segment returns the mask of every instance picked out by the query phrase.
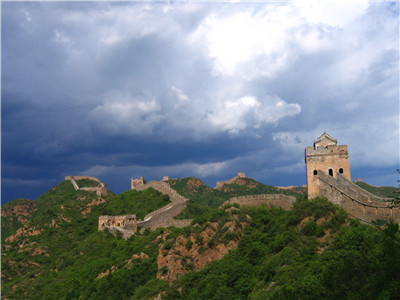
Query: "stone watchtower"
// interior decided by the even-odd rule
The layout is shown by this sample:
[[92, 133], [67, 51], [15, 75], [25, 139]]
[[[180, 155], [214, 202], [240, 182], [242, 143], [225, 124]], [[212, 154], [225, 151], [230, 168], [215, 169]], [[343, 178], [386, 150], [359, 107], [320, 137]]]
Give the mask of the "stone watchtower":
[[314, 198], [320, 194], [318, 173], [321, 172], [336, 178], [338, 173], [344, 176], [347, 180], [351, 181], [350, 167], [349, 165], [347, 145], [337, 145], [337, 140], [333, 138], [325, 132], [313, 143], [315, 144], [311, 147], [306, 147], [305, 152], [305, 160], [307, 172], [307, 178], [308, 198], [310, 199]]

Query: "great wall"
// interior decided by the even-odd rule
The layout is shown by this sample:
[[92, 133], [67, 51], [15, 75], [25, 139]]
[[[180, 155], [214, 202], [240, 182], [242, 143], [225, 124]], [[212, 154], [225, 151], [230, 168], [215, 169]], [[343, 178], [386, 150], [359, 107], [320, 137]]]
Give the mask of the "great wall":
[[246, 177], [244, 172], [239, 172], [238, 175], [228, 180], [224, 181], [217, 181], [217, 184], [215, 188], [217, 189], [221, 188], [224, 184], [231, 184], [237, 180], [239, 178], [244, 178]]
[[308, 198], [312, 199], [318, 196], [324, 197], [335, 204], [345, 209], [349, 215], [362, 221], [367, 223], [379, 219], [392, 220], [397, 223], [400, 223], [400, 206], [392, 204], [390, 200], [373, 195], [352, 182], [349, 163], [349, 157], [347, 145], [337, 145], [337, 140], [333, 138], [325, 132], [314, 142], [312, 147], [306, 147], [305, 152], [305, 157], [307, 180]]
[[245, 196], [233, 197], [223, 203], [220, 207], [222, 207], [228, 204], [238, 204], [241, 206], [252, 206], [250, 207], [262, 206], [264, 205], [270, 207], [280, 207], [287, 210], [291, 209], [296, 199], [294, 196], [289, 196], [282, 194], [261, 194], [257, 195], [251, 195]]
[[[65, 180], [69, 180], [72, 184], [75, 190], [82, 190], [90, 192], [95, 192], [98, 196], [107, 194], [108, 188], [107, 190], [107, 185], [99, 180], [98, 178], [90, 176], [76, 176], [70, 175], [65, 177]], [[79, 187], [76, 181], [80, 181], [78, 180], [89, 180], [94, 181], [98, 183], [98, 187]]]
[[319, 186], [320, 192], [320, 196], [327, 198], [330, 201], [345, 209], [350, 216], [362, 220], [363, 222], [370, 223], [375, 220], [380, 219], [388, 220], [390, 219], [400, 224], [400, 205], [393, 205], [389, 199], [379, 197], [370, 193], [348, 180], [342, 175], [338, 173], [335, 178], [326, 174], [321, 170], [319, 170], [318, 175]]
[[[305, 159], [307, 171], [307, 180], [308, 198], [312, 199], [318, 196], [325, 197], [331, 202], [345, 209], [349, 215], [362, 221], [368, 223], [378, 219], [391, 220], [400, 224], [400, 205], [394, 205], [390, 199], [382, 198], [370, 193], [351, 181], [350, 168], [348, 160], [348, 151], [346, 145], [337, 145], [337, 141], [328, 134], [324, 132], [314, 143], [313, 147], [307, 147], [305, 151]], [[192, 219], [180, 220], [173, 219], [187, 207], [189, 200], [170, 187], [168, 176], [164, 176], [161, 181], [146, 182], [143, 177], [136, 179], [131, 179], [131, 188], [140, 191], [152, 188], [169, 197], [171, 203], [146, 215], [143, 220], [138, 220], [134, 214], [121, 216], [99, 216], [98, 231], [106, 229], [113, 233], [120, 232], [125, 240], [139, 231], [147, 228], [152, 230], [161, 227], [173, 226], [181, 228], [190, 225]], [[223, 203], [220, 207], [229, 204], [238, 204], [242, 206], [259, 206], [280, 207], [287, 210], [291, 209], [296, 200], [296, 197], [279, 194], [262, 194], [234, 197]], [[76, 190], [82, 190], [93, 192], [100, 196], [107, 193], [107, 186], [95, 177], [85, 176], [71, 176], [64, 177], [70, 181]], [[217, 182], [216, 190], [226, 184], [234, 183], [237, 178], [245, 178], [245, 173], [239, 171], [238, 175], [229, 180]], [[78, 187], [77, 180], [88, 179], [99, 183], [98, 187]]]
[[136, 219], [136, 215], [116, 216], [99, 216], [98, 230], [108, 229], [112, 232], [120, 231], [123, 237], [124, 238], [128, 238], [137, 232], [138, 228], [142, 229], [155, 229], [161, 227], [175, 226], [180, 228], [188, 226], [193, 220], [174, 220], [174, 217], [178, 215], [187, 207], [188, 199], [180, 195], [165, 182], [166, 178], [165, 176], [162, 181], [152, 181], [147, 183], [143, 178], [137, 179], [131, 179], [131, 189], [141, 191], [152, 188], [169, 197], [171, 203], [146, 215], [142, 221]]

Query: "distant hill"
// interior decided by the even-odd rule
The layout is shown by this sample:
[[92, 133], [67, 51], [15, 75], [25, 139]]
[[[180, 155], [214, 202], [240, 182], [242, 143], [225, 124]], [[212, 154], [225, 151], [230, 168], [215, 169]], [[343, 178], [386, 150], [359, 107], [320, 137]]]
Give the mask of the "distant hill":
[[296, 187], [285, 189], [263, 184], [251, 178], [238, 178], [230, 184], [225, 184], [217, 189], [212, 189], [205, 185], [204, 182], [199, 179], [192, 177], [181, 179], [171, 179], [168, 183], [178, 192], [187, 198], [192, 200], [198, 203], [205, 204], [213, 208], [217, 207], [230, 198], [245, 195], [270, 194], [277, 194], [279, 193], [289, 195], [298, 196], [302, 195], [305, 196], [307, 191], [306, 188], [300, 187]]
[[[306, 200], [304, 187], [284, 190], [259, 183], [249, 178], [243, 178], [219, 189], [211, 189], [195, 178], [170, 180], [171, 186], [190, 200], [188, 208], [181, 213], [181, 218], [188, 216], [194, 218], [192, 224], [184, 228], [160, 228], [154, 231], [146, 230], [125, 240], [106, 231], [97, 231], [99, 215], [136, 214], [140, 220], [148, 213], [169, 203], [168, 197], [151, 188], [144, 191], [131, 190], [116, 196], [111, 192], [101, 196], [81, 190], [75, 191], [69, 181], [63, 181], [35, 200], [17, 199], [2, 206], [2, 298], [7, 299], [152, 299], [159, 297], [166, 299], [345, 299], [349, 298], [394, 299], [399, 295], [400, 251], [398, 229], [379, 230], [348, 218], [343, 210], [324, 199]], [[235, 196], [279, 192], [298, 196], [293, 209], [288, 211], [278, 208], [229, 206], [218, 208], [225, 200]]]
[[217, 189], [212, 189], [205, 185], [204, 182], [199, 179], [192, 177], [187, 178], [179, 179], [172, 179], [168, 181], [171, 187], [179, 193], [190, 200], [188, 207], [182, 213], [178, 218], [184, 219], [189, 218], [193, 218], [202, 213], [204, 213], [211, 208], [216, 208], [218, 207], [227, 200], [233, 197], [248, 195], [269, 194], [281, 194], [292, 195], [296, 197], [306, 196], [307, 188], [297, 187], [287, 189], [283, 189], [260, 183], [251, 178], [238, 178], [230, 184], [225, 184]]
[[356, 181], [355, 184], [375, 195], [386, 198], [399, 198], [400, 196], [400, 189], [395, 187], [385, 186], [376, 186], [370, 185], [367, 183], [360, 181]]

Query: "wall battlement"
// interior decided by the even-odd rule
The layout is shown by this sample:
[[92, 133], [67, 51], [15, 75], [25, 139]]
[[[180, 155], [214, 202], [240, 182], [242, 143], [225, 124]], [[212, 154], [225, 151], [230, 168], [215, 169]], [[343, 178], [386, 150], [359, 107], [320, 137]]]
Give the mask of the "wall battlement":
[[260, 206], [264, 205], [272, 207], [280, 207], [287, 210], [291, 209], [296, 199], [294, 196], [289, 196], [282, 194], [262, 194], [258, 195], [252, 195], [235, 197], [231, 198], [223, 203], [220, 207], [221, 207], [227, 204], [238, 204], [242, 206]]
[[372, 194], [353, 183], [339, 173], [335, 178], [326, 174], [320, 170], [318, 176], [320, 191], [320, 196], [326, 197], [330, 201], [345, 209], [350, 215], [365, 222], [371, 223], [369, 222], [379, 219], [392, 220], [397, 223], [400, 223], [400, 206], [391, 205], [390, 199], [382, 198]]
[[320, 193], [317, 175], [320, 169], [331, 176], [336, 178], [336, 174], [341, 174], [351, 181], [351, 177], [347, 145], [337, 145], [337, 140], [333, 138], [325, 132], [313, 143], [315, 144], [311, 147], [306, 147], [305, 152], [305, 157], [307, 181], [308, 197], [311, 199], [319, 195]]
[[[106, 195], [108, 191], [107, 186], [105, 183], [101, 182], [98, 178], [90, 176], [76, 176], [70, 175], [65, 177], [65, 180], [69, 180], [73, 186], [76, 191], [78, 190], [82, 190], [90, 192], [95, 192], [98, 196], [102, 195]], [[79, 180], [91, 180], [99, 183], [100, 184], [96, 187], [79, 187], [76, 181]]]
[[245, 177], [245, 172], [238, 172], [238, 175], [228, 180], [224, 181], [217, 181], [216, 189], [221, 187], [225, 184], [229, 184], [233, 183], [236, 179], [241, 178], [245, 178], [246, 176]]
[[321, 148], [323, 147], [318, 148], [310, 147], [306, 147], [306, 155], [339, 155], [345, 156], [343, 155], [348, 155], [348, 150], [347, 145], [329, 145], [325, 148]]
[[[140, 179], [131, 179], [131, 189], [141, 191], [152, 188], [170, 197], [171, 203], [146, 215], [143, 220], [137, 221], [135, 215], [115, 216], [99, 216], [99, 231], [105, 228], [115, 230], [111, 232], [121, 232], [124, 238], [128, 238], [138, 231], [138, 227], [143, 228], [155, 229], [161, 227], [175, 226], [176, 227], [184, 227], [190, 224], [192, 220], [174, 220], [173, 218], [178, 215], [187, 207], [188, 199], [182, 196], [169, 186], [168, 182], [162, 181], [152, 181], [147, 183], [142, 176]], [[135, 221], [134, 226], [128, 227], [124, 225], [123, 221], [130, 217], [128, 216], [135, 216]], [[108, 223], [103, 223], [105, 219]]]
[[106, 215], [104, 216], [99, 216], [98, 223], [98, 230], [101, 231], [105, 229], [105, 228], [109, 228], [109, 229], [114, 227], [123, 229], [127, 231], [131, 231], [136, 232], [137, 230], [137, 224], [136, 215], [113, 216], [108, 216]]
[[315, 141], [313, 147], [306, 147], [305, 152], [305, 159], [307, 171], [308, 198], [313, 198], [317, 196], [322, 196], [337, 205], [342, 207], [352, 216], [366, 222], [370, 222], [377, 219], [390, 219], [400, 224], [400, 206], [393, 206], [390, 201], [372, 194], [351, 182], [350, 166], [349, 166], [347, 145], [337, 145], [337, 140], [333, 138], [325, 132]]

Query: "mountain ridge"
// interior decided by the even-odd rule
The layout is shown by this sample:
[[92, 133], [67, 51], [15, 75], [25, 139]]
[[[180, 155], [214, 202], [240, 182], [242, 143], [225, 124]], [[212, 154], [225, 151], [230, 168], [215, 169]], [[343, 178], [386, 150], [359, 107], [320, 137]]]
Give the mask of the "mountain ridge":
[[[327, 254], [345, 252], [357, 262], [351, 265], [365, 275], [364, 282], [369, 282], [369, 289], [356, 284], [354, 290], [349, 287], [341, 287], [344, 294], [350, 297], [359, 289], [372, 297], [385, 293], [393, 296], [400, 290], [394, 285], [399, 276], [390, 277], [391, 272], [400, 268], [398, 260], [388, 262], [389, 257], [383, 254], [391, 247], [393, 253], [400, 253], [380, 231], [347, 218], [344, 210], [323, 199], [309, 200], [298, 190], [289, 190], [298, 197], [293, 209], [288, 211], [278, 208], [256, 207], [240, 207], [235, 204], [217, 208], [227, 199], [244, 194], [255, 194], [271, 190], [279, 192], [278, 188], [261, 184], [246, 178], [226, 186], [222, 190], [210, 189], [200, 179], [190, 178], [169, 180], [171, 187], [189, 199], [189, 206], [178, 218], [193, 217], [192, 224], [184, 228], [159, 228], [155, 230], [146, 230], [126, 240], [106, 232], [97, 232], [97, 218], [104, 214], [114, 215], [132, 213], [143, 216], [169, 202], [164, 195], [152, 189], [141, 191], [132, 190], [116, 195], [111, 192], [101, 196], [82, 190], [75, 191], [70, 182], [64, 181], [43, 194], [36, 200], [16, 199], [12, 204], [4, 205], [11, 218], [26, 217], [17, 230], [24, 229], [13, 240], [4, 241], [13, 235], [2, 237], [2, 294], [5, 299], [25, 298], [43, 299], [42, 295], [49, 299], [96, 299], [100, 297], [112, 299], [151, 299], [158, 297], [169, 299], [192, 299], [209, 298], [222, 299], [230, 296], [239, 299], [282, 298], [287, 293], [304, 289], [311, 295], [324, 295], [327, 299], [337, 297], [328, 287], [333, 284], [325, 281], [327, 274], [314, 278], [319, 287], [310, 290], [307, 284], [313, 271], [307, 266], [311, 263], [322, 265], [335, 263]], [[345, 268], [347, 261], [341, 256], [335, 260], [346, 271], [339, 271], [355, 280], [353, 271]], [[349, 252], [348, 246], [364, 249], [366, 256]], [[296, 265], [297, 252], [307, 254]], [[367, 266], [368, 257], [373, 257], [378, 263]], [[334, 284], [344, 286], [340, 278], [335, 278]], [[270, 257], [282, 261], [283, 265], [270, 261]], [[284, 259], [286, 253], [292, 253], [289, 260]], [[299, 272], [298, 280], [290, 277]], [[351, 235], [359, 236], [356, 240], [350, 239]], [[375, 274], [380, 274], [381, 279], [377, 280]], [[282, 278], [291, 278], [287, 282]]]

